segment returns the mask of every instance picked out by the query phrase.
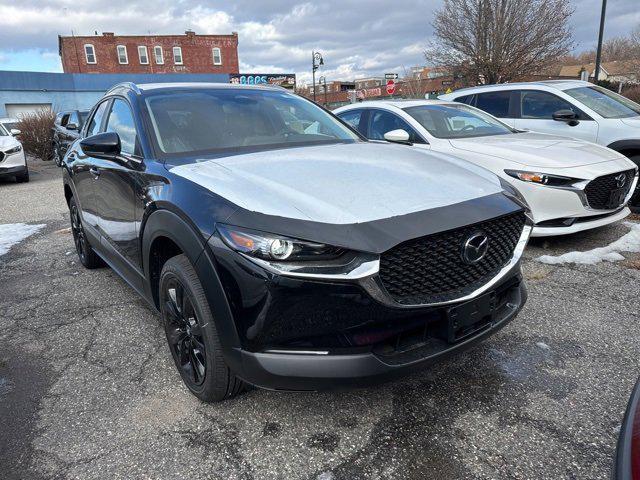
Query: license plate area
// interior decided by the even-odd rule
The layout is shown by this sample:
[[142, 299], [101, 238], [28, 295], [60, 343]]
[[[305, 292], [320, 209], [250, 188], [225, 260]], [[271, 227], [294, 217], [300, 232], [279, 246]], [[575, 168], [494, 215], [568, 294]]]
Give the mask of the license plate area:
[[447, 339], [449, 343], [455, 343], [467, 337], [492, 324], [494, 320], [497, 306], [497, 299], [496, 292], [491, 292], [475, 299], [448, 309], [447, 313], [448, 323], [448, 332]]
[[609, 200], [606, 206], [607, 208], [612, 209], [616, 208], [623, 204], [624, 200], [626, 197], [627, 192], [625, 188], [619, 188], [611, 191], [610, 195]]

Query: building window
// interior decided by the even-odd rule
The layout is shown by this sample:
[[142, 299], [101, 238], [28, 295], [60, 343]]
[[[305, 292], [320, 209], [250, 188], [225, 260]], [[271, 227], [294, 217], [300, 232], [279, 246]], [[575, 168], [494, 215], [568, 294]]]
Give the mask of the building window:
[[122, 45], [118, 45], [117, 47], [117, 51], [119, 64], [128, 64], [128, 58], [126, 46]]
[[173, 50], [174, 64], [178, 65], [182, 65], [183, 63], [182, 51], [181, 47], [173, 47]]
[[213, 57], [213, 64], [216, 65], [220, 65], [222, 64], [221, 49], [216, 47], [212, 49]]
[[138, 46], [139, 62], [144, 65], [149, 64], [148, 51], [146, 46]]
[[162, 47], [160, 46], [155, 46], [154, 49], [155, 63], [159, 65], [160, 65], [164, 64], [163, 51]]
[[84, 47], [85, 55], [87, 64], [96, 64], [96, 58], [94, 46], [91, 44], [85, 44]]

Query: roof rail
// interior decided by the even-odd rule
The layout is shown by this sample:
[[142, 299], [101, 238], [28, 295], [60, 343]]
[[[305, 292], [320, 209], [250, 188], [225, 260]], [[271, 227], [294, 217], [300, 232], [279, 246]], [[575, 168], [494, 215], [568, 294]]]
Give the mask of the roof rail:
[[124, 87], [129, 88], [135, 92], [137, 94], [141, 94], [140, 90], [136, 84], [132, 82], [121, 82], [119, 83], [114, 85], [104, 94], [106, 95], [110, 93], [114, 90], [118, 88]]

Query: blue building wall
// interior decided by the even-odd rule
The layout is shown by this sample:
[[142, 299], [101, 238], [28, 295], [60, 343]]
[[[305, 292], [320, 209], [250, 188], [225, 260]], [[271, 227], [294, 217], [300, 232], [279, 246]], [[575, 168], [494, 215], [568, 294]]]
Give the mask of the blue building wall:
[[88, 109], [110, 88], [115, 84], [123, 82], [147, 83], [188, 82], [208, 82], [229, 83], [229, 76], [225, 74], [75, 74], [32, 72], [0, 71], [0, 117], [7, 116], [6, 105], [51, 104], [54, 111], [80, 109]]

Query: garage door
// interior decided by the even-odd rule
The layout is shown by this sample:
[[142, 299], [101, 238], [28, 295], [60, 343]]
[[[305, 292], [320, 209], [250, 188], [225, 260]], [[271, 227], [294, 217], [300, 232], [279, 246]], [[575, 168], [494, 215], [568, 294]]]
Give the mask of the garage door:
[[52, 104], [42, 103], [44, 104], [5, 104], [6, 116], [12, 118], [20, 118], [26, 114], [35, 113], [44, 110], [52, 110]]

